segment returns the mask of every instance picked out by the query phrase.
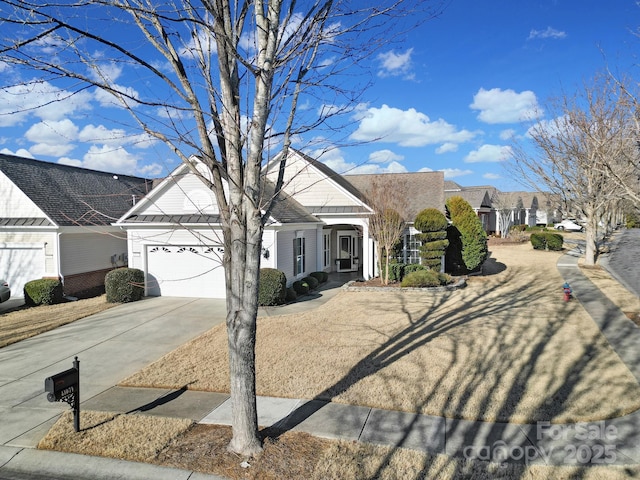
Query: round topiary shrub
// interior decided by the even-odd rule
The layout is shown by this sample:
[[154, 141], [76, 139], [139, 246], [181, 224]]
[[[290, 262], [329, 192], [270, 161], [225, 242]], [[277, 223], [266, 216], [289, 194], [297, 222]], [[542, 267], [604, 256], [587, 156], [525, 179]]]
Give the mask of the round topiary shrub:
[[124, 267], [111, 270], [105, 277], [105, 282], [106, 300], [110, 303], [126, 303], [141, 300], [144, 295], [144, 271], [137, 269]]
[[280, 270], [272, 268], [261, 268], [259, 276], [259, 292], [258, 301], [260, 306], [265, 306], [280, 305], [284, 303], [286, 298], [286, 275]]
[[319, 282], [315, 277], [311, 276], [306, 276], [308, 277], [303, 278], [303, 281], [307, 283], [309, 286], [309, 290], [314, 290], [318, 287], [319, 283]]
[[298, 280], [293, 283], [292, 286], [298, 296], [304, 295], [308, 293], [309, 291], [309, 285], [303, 280]]
[[55, 279], [39, 279], [25, 283], [23, 291], [26, 306], [50, 305], [62, 303], [64, 299], [63, 288], [61, 282]]

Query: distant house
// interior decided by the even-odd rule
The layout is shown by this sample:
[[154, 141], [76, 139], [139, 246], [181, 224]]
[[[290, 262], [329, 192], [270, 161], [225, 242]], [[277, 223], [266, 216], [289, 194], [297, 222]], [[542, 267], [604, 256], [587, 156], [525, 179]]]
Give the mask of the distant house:
[[478, 186], [464, 187], [452, 181], [445, 181], [444, 189], [446, 200], [456, 196], [459, 196], [469, 203], [480, 219], [486, 232], [492, 232], [496, 231], [496, 217], [495, 212], [492, 207], [492, 198], [497, 190], [494, 186]]
[[13, 156], [0, 154], [0, 233], [0, 277], [10, 282], [13, 296], [22, 297], [24, 284], [32, 279], [55, 278], [62, 280], [66, 295], [74, 295], [85, 290], [103, 285], [105, 274], [113, 268], [127, 265], [127, 246], [126, 233], [111, 224], [151, 190], [151, 181], [143, 178], [119, 175]]

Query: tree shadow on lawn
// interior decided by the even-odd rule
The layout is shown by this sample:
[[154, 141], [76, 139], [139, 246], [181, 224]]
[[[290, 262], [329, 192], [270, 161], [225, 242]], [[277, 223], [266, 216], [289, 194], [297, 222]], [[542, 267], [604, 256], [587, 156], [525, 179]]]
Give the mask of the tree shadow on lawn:
[[[493, 463], [456, 461], [455, 457], [509, 462], [509, 478], [518, 478], [525, 475], [526, 461], [544, 459], [545, 444], [536, 425], [520, 425], [503, 423], [523, 415], [533, 421], [567, 421], [565, 410], [583, 397], [594, 398], [590, 386], [595, 371], [602, 371], [618, 362], [616, 355], [602, 356], [602, 338], [596, 330], [579, 333], [585, 338], [576, 344], [577, 352], [562, 351], [555, 339], [572, 314], [580, 308], [578, 302], [564, 303], [558, 293], [556, 315], [543, 322], [511, 322], [510, 311], [525, 309], [533, 303], [549, 300], [548, 287], [544, 281], [532, 284], [517, 282], [518, 271], [510, 270], [501, 281], [476, 284], [472, 290], [449, 292], [441, 295], [423, 315], [417, 318], [403, 305], [408, 324], [356, 363], [344, 377], [270, 428], [263, 431], [264, 436], [277, 437], [284, 430], [291, 430], [318, 412], [332, 400], [366, 378], [386, 368], [420, 348], [428, 348], [431, 342], [444, 335], [452, 338], [450, 363], [414, 411], [418, 412], [438, 395], [447, 394], [446, 420], [435, 418], [425, 427], [425, 417], [417, 413], [403, 414], [402, 426], [379, 423], [370, 426], [375, 429], [390, 428], [395, 448], [407, 447], [423, 449], [435, 453], [443, 451], [453, 456], [448, 464], [425, 464], [416, 478], [437, 478], [442, 475], [453, 478], [482, 475], [496, 476]], [[456, 331], [472, 322], [491, 322], [493, 335], [489, 338], [466, 338], [462, 331]], [[637, 385], [629, 384], [618, 377], [619, 384], [609, 384], [617, 396], [637, 393]], [[460, 412], [477, 411], [477, 418], [495, 418], [498, 423], [479, 423], [462, 420]], [[460, 362], [472, 366], [472, 371], [451, 382], [450, 371]], [[380, 462], [377, 472], [372, 476], [363, 471], [361, 478], [377, 478], [388, 468], [396, 449]], [[531, 389], [545, 393], [530, 404], [522, 404], [522, 397]], [[380, 299], [379, 304], [369, 306], [372, 310], [382, 314], [392, 306]], [[506, 294], [496, 298], [489, 294], [493, 289], [513, 285]], [[443, 313], [439, 311], [447, 301], [459, 298], [458, 306]], [[340, 424], [353, 425], [356, 419], [346, 417], [334, 419]], [[609, 418], [627, 414], [611, 405]], [[600, 405], [594, 405], [594, 410], [609, 403], [606, 395], [602, 395]], [[529, 403], [533, 397], [530, 392], [527, 396]], [[418, 365], [427, 370], [430, 365]], [[482, 451], [478, 450], [479, 445], [487, 448]]]

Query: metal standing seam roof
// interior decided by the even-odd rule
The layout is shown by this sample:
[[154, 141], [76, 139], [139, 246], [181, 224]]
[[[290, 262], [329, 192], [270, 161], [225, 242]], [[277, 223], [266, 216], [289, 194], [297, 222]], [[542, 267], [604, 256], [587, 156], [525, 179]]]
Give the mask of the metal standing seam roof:
[[79, 225], [84, 226], [109, 225], [117, 220], [130, 209], [133, 203], [148, 193], [153, 181], [148, 179], [99, 171], [8, 155], [0, 154], [0, 170], [52, 220], [59, 226]]

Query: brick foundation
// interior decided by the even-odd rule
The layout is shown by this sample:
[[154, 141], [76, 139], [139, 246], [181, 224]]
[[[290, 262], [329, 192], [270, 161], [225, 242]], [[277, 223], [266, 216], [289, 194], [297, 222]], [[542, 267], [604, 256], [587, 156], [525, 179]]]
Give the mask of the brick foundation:
[[73, 296], [75, 294], [86, 290], [104, 285], [106, 274], [113, 269], [104, 269], [95, 271], [78, 274], [70, 275], [64, 277], [64, 294]]

